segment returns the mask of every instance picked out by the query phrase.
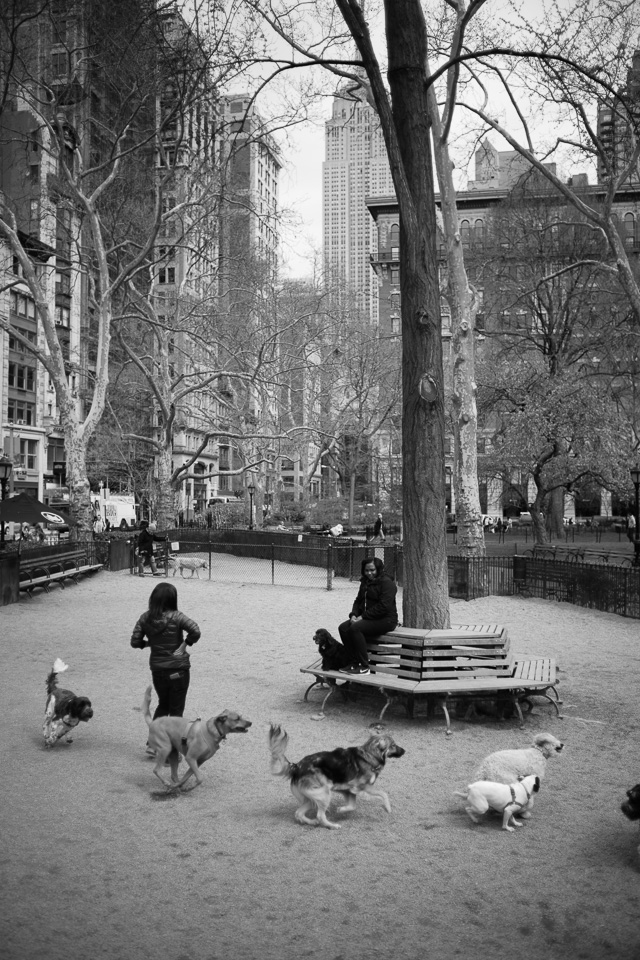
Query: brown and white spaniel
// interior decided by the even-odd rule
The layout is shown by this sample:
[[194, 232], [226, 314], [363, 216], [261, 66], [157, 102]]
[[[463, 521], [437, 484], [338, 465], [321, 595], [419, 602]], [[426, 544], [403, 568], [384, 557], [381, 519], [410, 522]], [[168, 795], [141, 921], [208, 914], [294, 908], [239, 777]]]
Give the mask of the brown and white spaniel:
[[78, 697], [71, 691], [59, 687], [57, 676], [69, 668], [60, 658], [57, 658], [46, 680], [47, 699], [45, 711], [45, 720], [43, 726], [43, 731], [46, 747], [53, 747], [59, 739], [66, 736], [67, 743], [72, 742], [70, 731], [82, 721], [86, 722], [94, 716], [91, 701], [86, 697]]

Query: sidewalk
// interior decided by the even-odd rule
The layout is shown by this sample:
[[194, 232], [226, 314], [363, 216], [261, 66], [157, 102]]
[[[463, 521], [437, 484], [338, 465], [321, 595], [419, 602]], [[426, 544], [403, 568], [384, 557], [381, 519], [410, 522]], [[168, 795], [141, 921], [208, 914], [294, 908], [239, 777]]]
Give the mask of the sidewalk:
[[[94, 960], [328, 960], [453, 960], [457, 956], [573, 960], [637, 960], [639, 952], [637, 828], [618, 810], [628, 788], [640, 780], [640, 641], [637, 622], [560, 603], [500, 597], [452, 603], [452, 622], [501, 623], [508, 628], [516, 655], [556, 657], [565, 719], [557, 721], [551, 707], [538, 706], [521, 732], [515, 722], [453, 723], [453, 736], [446, 738], [443, 717], [406, 719], [399, 708], [385, 715], [387, 726], [407, 754], [389, 762], [381, 780], [391, 799], [391, 815], [373, 801], [342, 817], [340, 831], [301, 827], [292, 820], [295, 804], [286, 782], [270, 776], [265, 734], [270, 721], [281, 723], [290, 735], [289, 757], [364, 742], [381, 709], [378, 699], [331, 703], [326, 721], [312, 721], [318, 703], [301, 701], [308, 682], [298, 669], [314, 659], [313, 632], [322, 625], [334, 634], [349, 610], [357, 585], [337, 580], [334, 591], [175, 579], [181, 609], [200, 623], [203, 638], [193, 649], [187, 715], [209, 717], [230, 707], [254, 721], [247, 736], [230, 738], [204, 769], [204, 786], [163, 802], [144, 749], [147, 729], [138, 710], [149, 678], [148, 653], [129, 648], [131, 630], [157, 580], [103, 572], [94, 578], [0, 610], [4, 657], [0, 686], [3, 706], [3, 812], [2, 941], [6, 960], [62, 960], [81, 955]], [[474, 826], [452, 793], [466, 783], [478, 759], [496, 749], [524, 745], [547, 729], [566, 743], [565, 755], [551, 761], [530, 822], [515, 834], [503, 833], [498, 819]], [[57, 655], [70, 665], [63, 684], [93, 700], [95, 718], [78, 729], [73, 743], [45, 751], [41, 734], [47, 673]]]

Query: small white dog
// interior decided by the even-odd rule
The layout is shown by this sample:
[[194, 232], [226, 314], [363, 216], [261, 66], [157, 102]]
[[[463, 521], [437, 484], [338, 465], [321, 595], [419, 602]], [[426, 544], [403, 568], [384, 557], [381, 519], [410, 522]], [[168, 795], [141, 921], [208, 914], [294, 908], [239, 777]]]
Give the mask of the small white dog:
[[470, 784], [465, 791], [456, 791], [455, 795], [466, 800], [465, 810], [472, 821], [478, 824], [480, 816], [492, 809], [503, 814], [502, 829], [514, 833], [514, 827], [524, 826], [522, 821], [515, 818], [517, 814], [524, 818], [530, 817], [534, 799], [533, 794], [539, 791], [540, 780], [538, 776], [518, 777], [516, 782], [508, 785], [487, 781], [480, 781]]
[[182, 578], [184, 569], [191, 570], [191, 577], [192, 579], [194, 572], [199, 579], [199, 569], [207, 570], [207, 561], [201, 558], [183, 556], [179, 555], [170, 555], [168, 559], [169, 568], [173, 571], [172, 575], [175, 577], [176, 571], [179, 570]]
[[541, 733], [534, 738], [533, 746], [528, 748], [497, 751], [485, 757], [473, 774], [473, 781], [489, 781], [505, 784], [512, 784], [520, 777], [525, 777], [531, 775], [538, 776], [541, 780], [545, 775], [547, 758], [556, 756], [563, 750], [564, 744], [549, 733]]

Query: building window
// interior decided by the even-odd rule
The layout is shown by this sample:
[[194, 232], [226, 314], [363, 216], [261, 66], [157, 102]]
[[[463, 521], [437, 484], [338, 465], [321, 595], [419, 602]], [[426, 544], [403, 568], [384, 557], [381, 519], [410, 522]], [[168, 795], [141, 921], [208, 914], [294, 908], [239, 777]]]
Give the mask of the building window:
[[175, 284], [175, 267], [171, 266], [167, 267], [160, 267], [158, 274], [158, 280], [159, 284]]
[[70, 325], [70, 310], [68, 307], [56, 306], [55, 311], [55, 322], [57, 326], [62, 326], [68, 328]]
[[54, 79], [59, 78], [64, 78], [67, 76], [69, 67], [69, 59], [67, 51], [63, 52], [55, 52], [51, 54], [51, 64], [52, 76]]
[[35, 404], [27, 403], [25, 401], [9, 397], [8, 402], [8, 421], [19, 424], [35, 425]]
[[636, 221], [634, 215], [630, 213], [627, 213], [624, 218], [625, 242], [625, 246], [632, 247], [636, 245]]
[[470, 244], [470, 224], [468, 220], [463, 220], [460, 225], [460, 234], [462, 245], [467, 248]]
[[36, 470], [37, 462], [37, 440], [24, 440], [20, 439], [20, 455], [22, 466], [27, 468], [29, 470]]

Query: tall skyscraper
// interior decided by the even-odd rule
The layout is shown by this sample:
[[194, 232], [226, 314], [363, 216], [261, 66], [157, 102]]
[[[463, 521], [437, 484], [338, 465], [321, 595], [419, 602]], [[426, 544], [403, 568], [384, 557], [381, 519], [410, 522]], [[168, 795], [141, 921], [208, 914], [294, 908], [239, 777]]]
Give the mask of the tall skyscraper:
[[325, 266], [329, 274], [341, 279], [356, 296], [358, 303], [373, 321], [377, 321], [377, 280], [370, 264], [370, 254], [376, 251], [377, 236], [375, 225], [366, 206], [366, 196], [393, 194], [394, 190], [384, 140], [376, 112], [367, 102], [340, 91], [334, 97], [332, 116], [325, 124], [325, 161], [323, 165], [323, 237]]

